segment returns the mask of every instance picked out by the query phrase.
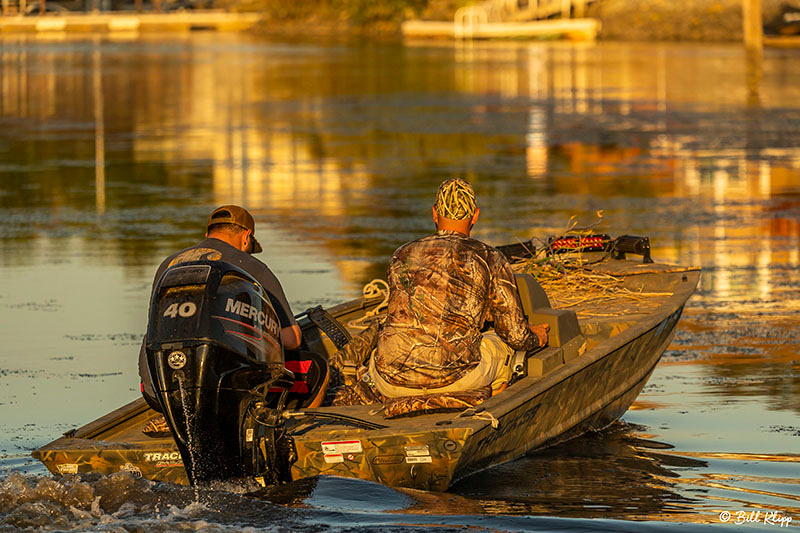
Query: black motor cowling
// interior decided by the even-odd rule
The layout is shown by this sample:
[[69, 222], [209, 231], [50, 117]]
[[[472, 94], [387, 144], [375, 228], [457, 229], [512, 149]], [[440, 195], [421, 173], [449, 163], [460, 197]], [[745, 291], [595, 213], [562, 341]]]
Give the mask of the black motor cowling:
[[146, 349], [148, 366], [157, 398], [181, 453], [190, 483], [264, 475], [267, 470], [272, 481], [278, 481], [288, 469], [274, 453], [288, 454], [286, 443], [278, 442], [282, 435], [280, 413], [263, 407], [268, 388], [292, 386], [291, 373], [285, 369], [278, 318], [263, 287], [244, 270], [223, 261], [195, 261], [170, 267], [158, 280], [151, 300]]

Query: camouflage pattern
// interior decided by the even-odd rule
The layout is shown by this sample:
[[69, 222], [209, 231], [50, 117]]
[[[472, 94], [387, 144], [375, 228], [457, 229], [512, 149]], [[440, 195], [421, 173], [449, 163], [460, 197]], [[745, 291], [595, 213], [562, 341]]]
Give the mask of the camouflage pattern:
[[142, 430], [145, 435], [156, 438], [161, 437], [167, 437], [171, 436], [170, 428], [164, 416], [160, 414], [159, 416], [152, 418]]
[[427, 428], [423, 431], [378, 430], [369, 432], [341, 426], [334, 430], [320, 431], [294, 438], [299, 458], [292, 468], [292, 475], [294, 479], [322, 475], [333, 475], [370, 480], [390, 486], [414, 488], [433, 491], [445, 491], [456, 474], [456, 467], [462, 455], [464, 443], [472, 432], [472, 428], [460, 427]]
[[31, 456], [42, 461], [53, 474], [58, 475], [95, 472], [108, 475], [120, 471], [129, 471], [138, 477], [181, 484], [189, 484], [177, 446], [171, 438], [166, 438], [147, 446], [137, 446], [115, 442], [102, 443], [96, 440], [69, 439], [65, 442], [56, 441], [47, 447], [34, 451]]
[[34, 451], [31, 456], [42, 461], [51, 472], [57, 475], [94, 472], [108, 475], [123, 470], [148, 479], [183, 484], [188, 484], [180, 453], [171, 435], [149, 437], [143, 432], [147, 428], [154, 429], [159, 426], [156, 420], [162, 416], [150, 409], [143, 399], [139, 398], [121, 408]]
[[460, 220], [472, 218], [477, 208], [475, 194], [470, 184], [464, 180], [456, 178], [446, 180], [439, 186], [434, 207], [439, 216], [453, 220]]
[[342, 374], [345, 384], [352, 386], [357, 378], [356, 375], [357, 368], [363, 365], [364, 361], [369, 357], [373, 350], [377, 345], [380, 325], [379, 321], [375, 320], [370, 322], [367, 328], [356, 336], [352, 337], [344, 347], [332, 354], [329, 358], [330, 365]]
[[539, 343], [527, 326], [511, 267], [504, 255], [492, 247], [454, 231], [441, 230], [435, 234], [404, 245], [394, 253], [388, 271], [390, 291], [388, 317], [380, 333], [375, 367], [383, 379], [390, 384], [417, 389], [433, 389], [451, 384], [476, 367], [480, 359], [481, 328], [486, 320], [493, 321], [496, 333], [515, 350], [531, 350]]
[[[350, 384], [343, 384], [336, 393], [332, 405], [337, 406], [369, 405], [377, 403], [381, 403], [385, 400], [377, 391], [366, 382], [362, 380], [357, 380]], [[362, 367], [361, 373], [366, 369]]]
[[456, 410], [461, 411], [477, 405], [490, 397], [492, 392], [491, 386], [486, 386], [470, 391], [421, 395], [387, 399], [385, 401], [384, 417], [388, 419], [413, 414], [417, 414]]
[[329, 363], [332, 369], [340, 378], [334, 387], [330, 387], [328, 392], [333, 394], [331, 405], [339, 406], [358, 405], [368, 405], [382, 402], [383, 398], [371, 385], [361, 379], [366, 373], [367, 369], [363, 365], [364, 361], [369, 358], [377, 344], [380, 325], [379, 320], [372, 320], [366, 329], [351, 338], [345, 346], [331, 355], [329, 359]]
[[[461, 478], [482, 469], [507, 462], [528, 452], [594, 429], [600, 429], [623, 414], [641, 391], [673, 336], [685, 302], [697, 286], [700, 272], [695, 269], [657, 271], [651, 267], [640, 275], [643, 292], [672, 291], [672, 296], [664, 297], [656, 311], [618, 318], [605, 317], [582, 320], [580, 327], [594, 338], [583, 354], [570, 358], [563, 353], [567, 345], [547, 347], [538, 353], [561, 361], [542, 377], [526, 376], [511, 384], [506, 391], [485, 400], [477, 407], [457, 413], [441, 413], [386, 419], [381, 405], [322, 407], [317, 410], [385, 426], [378, 429], [366, 429], [356, 422], [300, 419], [289, 429], [298, 455], [291, 469], [293, 480], [322, 474], [361, 478], [393, 486], [442, 491]], [[139, 400], [35, 451], [33, 456], [43, 461], [53, 473], [134, 471], [149, 479], [186, 483], [177, 448], [170, 439], [148, 438], [141, 431], [157, 415]], [[330, 311], [342, 322], [366, 311], [363, 306], [343, 304], [341, 313]], [[632, 262], [614, 261], [621, 268]]]

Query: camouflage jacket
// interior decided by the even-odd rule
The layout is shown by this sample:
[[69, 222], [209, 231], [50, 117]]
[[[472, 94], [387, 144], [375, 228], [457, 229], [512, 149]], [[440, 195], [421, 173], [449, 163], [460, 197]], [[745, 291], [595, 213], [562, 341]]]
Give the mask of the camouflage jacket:
[[456, 381], [476, 366], [480, 359], [481, 328], [487, 320], [493, 321], [496, 333], [515, 350], [530, 350], [539, 343], [527, 326], [511, 267], [503, 254], [490, 246], [453, 231], [439, 231], [435, 234], [404, 245], [394, 253], [388, 269], [390, 292], [387, 321], [381, 330], [376, 357], [376, 368], [383, 378], [391, 384], [423, 389], [442, 387]]

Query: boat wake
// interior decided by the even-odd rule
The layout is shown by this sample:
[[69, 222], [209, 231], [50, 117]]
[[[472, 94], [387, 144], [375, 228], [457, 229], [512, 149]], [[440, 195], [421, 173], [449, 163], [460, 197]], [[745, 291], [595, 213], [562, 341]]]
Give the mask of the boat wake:
[[191, 487], [152, 482], [127, 472], [122, 472], [106, 476], [98, 475], [64, 476], [58, 479], [13, 473], [0, 482], [0, 531], [15, 531], [32, 528], [70, 530], [152, 531], [157, 532], [204, 529], [212, 523], [214, 531], [240, 531], [244, 528], [258, 528], [278, 520], [291, 527], [291, 520], [287, 522], [288, 509], [267, 502], [254, 500], [233, 492], [210, 489], [201, 490], [196, 493]]
[[[367, 481], [332, 477], [309, 478], [257, 494], [248, 495], [208, 488], [199, 490], [199, 500], [195, 500], [193, 488], [166, 483], [153, 482], [122, 472], [107, 476], [97, 475], [65, 476], [59, 479], [13, 473], [0, 482], [0, 532], [32, 530], [140, 532], [209, 531], [219, 532], [348, 531], [379, 531], [391, 533], [424, 533], [435, 527], [437, 532], [480, 531], [644, 531], [652, 528], [641, 522], [555, 518], [531, 516], [475, 515], [467, 508], [455, 513], [454, 501], [466, 501], [458, 496], [411, 490], [397, 490]], [[431, 512], [447, 502], [443, 513]]]

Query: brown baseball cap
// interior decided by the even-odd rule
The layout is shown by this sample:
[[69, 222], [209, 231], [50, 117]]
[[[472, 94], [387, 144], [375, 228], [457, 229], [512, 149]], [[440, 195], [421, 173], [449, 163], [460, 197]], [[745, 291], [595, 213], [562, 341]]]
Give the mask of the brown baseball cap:
[[255, 224], [254, 219], [250, 213], [245, 209], [236, 205], [224, 205], [214, 210], [210, 216], [208, 222], [208, 228], [215, 224], [233, 224], [239, 226], [252, 232], [251, 238], [254, 247], [250, 253], [258, 253], [262, 251], [260, 243], [256, 240], [254, 235], [255, 231]]

